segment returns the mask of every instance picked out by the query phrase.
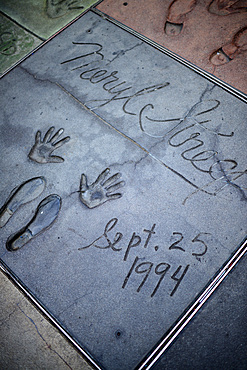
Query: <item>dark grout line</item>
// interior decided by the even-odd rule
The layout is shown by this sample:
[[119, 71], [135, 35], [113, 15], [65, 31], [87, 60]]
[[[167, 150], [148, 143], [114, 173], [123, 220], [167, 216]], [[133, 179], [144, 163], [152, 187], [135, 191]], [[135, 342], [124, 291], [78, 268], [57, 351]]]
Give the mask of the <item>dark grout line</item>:
[[27, 32], [31, 34], [37, 38], [44, 42], [45, 41], [47, 40], [38, 35], [33, 32], [22, 25], [15, 20], [11, 18], [11, 17], [4, 13], [0, 10], [0, 14], [2, 15], [14, 23], [18, 26], [23, 29]]

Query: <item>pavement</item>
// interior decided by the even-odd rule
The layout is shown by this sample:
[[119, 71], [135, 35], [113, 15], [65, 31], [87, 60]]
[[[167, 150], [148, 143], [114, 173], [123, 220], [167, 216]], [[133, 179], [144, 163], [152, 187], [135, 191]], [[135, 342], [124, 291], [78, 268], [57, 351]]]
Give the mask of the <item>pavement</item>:
[[[122, 370], [152, 368], [157, 369], [247, 369], [246, 226], [246, 155], [245, 123], [247, 110], [246, 41], [246, 1], [137, 1], [31, 1], [17, 4], [12, 1], [0, 1], [1, 18], [0, 71], [3, 76], [1, 80], [1, 133], [0, 244], [1, 335], [0, 364], [2, 369], [93, 369]], [[173, 334], [173, 342], [165, 351], [157, 350], [158, 343], [167, 343]], [[177, 327], [187, 320], [188, 324], [179, 335]]]

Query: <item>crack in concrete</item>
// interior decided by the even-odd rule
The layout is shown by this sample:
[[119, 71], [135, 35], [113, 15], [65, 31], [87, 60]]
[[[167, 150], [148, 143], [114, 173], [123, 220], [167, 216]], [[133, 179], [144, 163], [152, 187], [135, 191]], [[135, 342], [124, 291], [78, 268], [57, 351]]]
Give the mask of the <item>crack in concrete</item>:
[[74, 300], [69, 306], [65, 307], [62, 311], [58, 312], [58, 316], [62, 315], [63, 313], [67, 311], [81, 299], [87, 297], [87, 296], [92, 294], [92, 292], [86, 292], [86, 293], [79, 297]]
[[[145, 148], [134, 140], [113, 126], [113, 125], [106, 121], [96, 113], [89, 108], [73, 95], [68, 91], [60, 84], [56, 83], [60, 88], [72, 98], [80, 104], [85, 109], [99, 119], [106, 125], [112, 129], [123, 137], [131, 142], [138, 147], [144, 152], [157, 162], [173, 173], [181, 178], [186, 182], [190, 184], [194, 188], [198, 189], [198, 186], [193, 183], [180, 173], [171, 167], [166, 164], [161, 160], [153, 155]], [[205, 190], [201, 189], [203, 192], [207, 192]]]
[[49, 349], [59, 357], [66, 365], [69, 369], [73, 370], [72, 368], [66, 361], [56, 350], [52, 348], [50, 344], [48, 344], [48, 343], [40, 332], [37, 326], [31, 317], [30, 317], [23, 311], [19, 305], [18, 303], [17, 305], [19, 309], [28, 320], [32, 323], [35, 328], [37, 333], [42, 340], [46, 345], [48, 349]]
[[35, 80], [41, 82], [48, 83], [56, 86], [57, 85], [56, 82], [54, 82], [48, 79], [44, 79], [37, 77], [34, 73], [30, 72], [27, 68], [23, 67], [23, 65], [19, 65], [18, 68], [19, 68], [25, 72]]
[[140, 159], [136, 161], [134, 160], [128, 160], [121, 162], [114, 162], [109, 165], [109, 168], [114, 167], [119, 167], [119, 166], [121, 167], [127, 165], [134, 165], [135, 170], [138, 164], [139, 165], [141, 161], [145, 159], [148, 155], [149, 154], [144, 154], [144, 155], [140, 157]]
[[[235, 188], [240, 192], [242, 202], [243, 201], [247, 201], [247, 197], [244, 191], [241, 187], [230, 180], [227, 175], [226, 171], [225, 171], [221, 162], [222, 161], [218, 161], [220, 168], [221, 171], [223, 175], [222, 178], [224, 178], [227, 184], [226, 184], [222, 189], [228, 185], [230, 185]], [[245, 173], [247, 173], [247, 170], [245, 170]]]
[[124, 55], [128, 52], [132, 50], [137, 47], [141, 46], [143, 43], [144, 42], [139, 42], [141, 43], [138, 43], [132, 47], [128, 49], [122, 50], [118, 52], [117, 53], [115, 57], [111, 60], [108, 60], [108, 63], [106, 63], [106, 67], [107, 66], [117, 59], [118, 58]]
[[133, 143], [146, 153], [149, 154], [150, 154], [147, 149], [146, 149], [131, 138], [116, 128], [111, 124], [105, 120], [100, 116], [92, 110], [89, 108], [71, 93], [64, 88], [61, 84], [57, 83], [55, 84], [60, 87], [63, 91], [80, 104], [84, 109], [92, 114], [96, 117], [106, 125], [125, 138]]
[[[153, 144], [149, 150], [145, 148], [133, 139], [118, 129], [101, 117], [99, 115], [89, 108], [71, 93], [64, 88], [61, 84], [56, 83], [57, 87], [58, 86], [67, 94], [80, 104], [84, 109], [92, 114], [99, 119], [106, 125], [112, 129], [117, 133], [138, 147], [144, 152], [146, 153], [142, 159], [149, 156], [161, 165], [182, 179], [197, 190], [190, 195], [192, 195], [196, 192], [201, 191], [205, 193], [209, 193], [202, 187], [198, 186], [192, 182], [184, 176], [179, 172], [174, 169], [158, 158], [149, 151], [156, 147], [155, 146], [161, 143], [165, 140], [164, 136], [160, 141]], [[208, 92], [212, 92], [216, 85], [211, 86], [208, 84], [201, 94], [198, 100], [189, 110], [184, 116], [182, 120], [186, 120], [186, 118], [189, 118], [194, 109], [197, 105], [203, 101], [203, 99]], [[238, 187], [237, 185], [232, 184], [233, 186]], [[140, 160], [135, 164], [137, 165]], [[185, 202], [182, 203], [185, 204]], [[188, 196], [186, 199], [187, 200]]]
[[8, 318], [7, 318], [4, 320], [0, 322], [0, 326], [2, 326], [9, 321], [12, 315], [17, 311], [17, 307], [15, 307], [13, 311], [9, 313]]
[[212, 92], [216, 85], [210, 86], [208, 83], [206, 87], [203, 91], [200, 96], [198, 100], [189, 110], [187, 114], [185, 114], [185, 115], [182, 119], [184, 122], [189, 116], [190, 118], [190, 116], [194, 109], [198, 104], [203, 102], [203, 98], [205, 97], [206, 93], [211, 92]]

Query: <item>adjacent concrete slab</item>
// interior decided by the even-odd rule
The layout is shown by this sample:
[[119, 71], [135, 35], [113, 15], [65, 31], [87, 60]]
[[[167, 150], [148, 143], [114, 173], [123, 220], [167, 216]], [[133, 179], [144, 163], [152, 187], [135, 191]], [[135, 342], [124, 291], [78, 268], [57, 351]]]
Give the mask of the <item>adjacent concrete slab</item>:
[[239, 90], [247, 94], [247, 73], [246, 69], [247, 59], [246, 47], [247, 43], [246, 15], [247, 7], [247, 1], [225, 1], [215, 0], [206, 2], [203, 0], [177, 0], [173, 1], [169, 0], [153, 0], [151, 3], [144, 0], [130, 0], [126, 2], [119, 0], [105, 0], [97, 6], [99, 10], [134, 30], [172, 51], [197, 66], [210, 73]]
[[0, 298], [1, 310], [0, 323], [1, 329], [0, 344], [0, 361], [1, 369], [31, 369], [35, 368], [40, 369], [73, 369], [90, 370], [91, 368], [72, 346], [65, 339], [33, 306], [13, 284], [0, 272]]
[[186, 328], [182, 334], [163, 356], [159, 362], [154, 367], [155, 370], [161, 370], [168, 369], [172, 370], [193, 369], [232, 369], [241, 370], [247, 368], [247, 358], [246, 354], [247, 342], [247, 319], [246, 315], [247, 297], [243, 292], [246, 291], [247, 265], [247, 256], [245, 256], [227, 277], [210, 299], [204, 306], [200, 312]]
[[[246, 295], [242, 294], [245, 290], [247, 271], [246, 267], [247, 259], [245, 256], [228, 276], [190, 324], [185, 329], [175, 342], [162, 357], [155, 367], [156, 370], [171, 369], [195, 368], [200, 369], [207, 367], [214, 369], [225, 368], [244, 369], [247, 365], [246, 350], [247, 342]], [[11, 282], [0, 272], [1, 308], [1, 332], [6, 334], [1, 336], [0, 361], [2, 369], [17, 369], [21, 366], [28, 370], [33, 368], [34, 364], [39, 369], [44, 368], [65, 369], [69, 367], [73, 369], [90, 369], [89, 365], [87, 365], [74, 349], [70, 347], [62, 335], [51, 326], [27, 300]], [[19, 346], [20, 342], [25, 344], [25, 348]]]
[[57, 32], [82, 13], [97, 2], [97, 0], [28, 0], [15, 2], [15, 0], [0, 0], [0, 10], [24, 27], [40, 37], [47, 39]]
[[42, 41], [28, 32], [23, 29], [7, 18], [0, 14], [0, 76], [7, 70], [14, 65], [21, 59], [31, 52], [34, 48], [41, 44]]
[[[1, 206], [10, 197], [2, 213], [10, 216], [12, 208], [8, 206], [16, 195], [16, 187], [32, 178], [46, 178], [46, 187], [42, 194], [19, 208], [1, 230], [1, 259], [83, 347], [106, 369], [130, 369], [136, 365], [178, 318], [230, 256], [246, 236], [246, 173], [245, 130], [246, 104], [143, 42], [93, 13], [89, 12], [2, 79], [1, 86], [3, 93], [1, 104], [2, 177], [4, 181], [0, 191]], [[48, 212], [39, 205], [52, 194], [61, 197], [62, 205], [55, 222], [48, 225], [54, 207]], [[18, 242], [31, 235], [31, 241], [16, 251], [7, 251], [5, 245], [10, 235], [25, 227], [15, 238]], [[50, 226], [41, 232], [37, 231], [42, 225]], [[53, 125], [53, 134], [48, 130]]]

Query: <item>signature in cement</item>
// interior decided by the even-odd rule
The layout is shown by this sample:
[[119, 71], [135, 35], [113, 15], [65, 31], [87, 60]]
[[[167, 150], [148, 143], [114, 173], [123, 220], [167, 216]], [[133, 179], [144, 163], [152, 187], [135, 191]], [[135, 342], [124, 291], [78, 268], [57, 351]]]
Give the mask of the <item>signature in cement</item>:
[[[139, 117], [138, 124], [141, 131], [146, 135], [159, 141], [158, 145], [167, 144], [175, 150], [174, 155], [178, 154], [184, 163], [192, 166], [199, 176], [197, 181], [191, 176], [185, 175], [187, 168], [182, 172], [162, 160], [161, 161], [166, 168], [181, 178], [195, 189], [184, 201], [184, 203], [194, 194], [201, 192], [214, 196], [229, 186], [240, 192], [241, 198], [246, 199], [245, 188], [237, 183], [247, 173], [247, 169], [238, 169], [238, 162], [234, 159], [229, 158], [225, 159], [212, 145], [220, 138], [224, 140], [231, 140], [235, 132], [225, 132], [221, 129], [223, 122], [218, 122], [212, 114], [217, 111], [221, 103], [218, 99], [206, 99], [205, 96], [210, 93], [213, 86], [208, 86], [194, 105], [180, 117], [173, 116], [156, 119], [160, 114], [160, 109], [149, 103], [142, 106], [140, 101], [145, 94], [151, 96], [157, 92], [167, 90], [172, 84], [166, 81], [134, 91], [134, 85], [119, 78], [118, 70], [110, 71], [107, 67], [112, 61], [107, 61], [103, 51], [103, 46], [98, 43], [91, 43], [75, 42], [75, 46], [79, 53], [73, 57], [62, 62], [61, 65], [70, 65], [72, 71], [83, 69], [80, 73], [79, 78], [93, 85], [101, 84], [103, 90], [107, 92], [109, 96], [83, 102], [87, 107], [94, 110], [115, 102], [120, 102], [124, 114]], [[153, 153], [149, 153], [153, 158]]]

